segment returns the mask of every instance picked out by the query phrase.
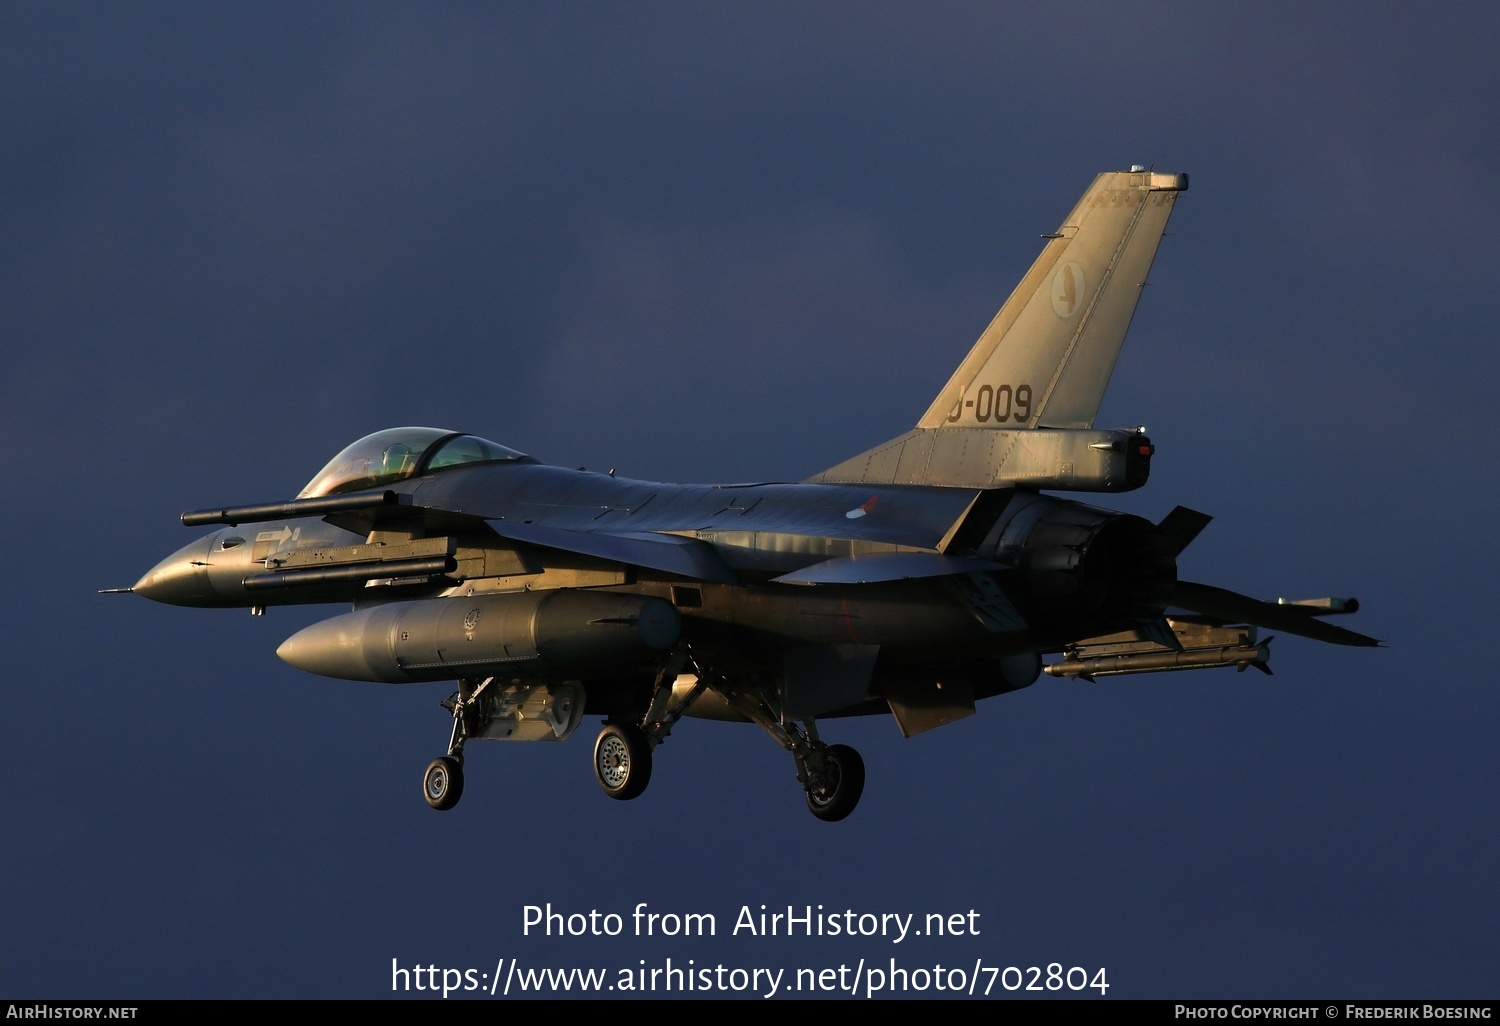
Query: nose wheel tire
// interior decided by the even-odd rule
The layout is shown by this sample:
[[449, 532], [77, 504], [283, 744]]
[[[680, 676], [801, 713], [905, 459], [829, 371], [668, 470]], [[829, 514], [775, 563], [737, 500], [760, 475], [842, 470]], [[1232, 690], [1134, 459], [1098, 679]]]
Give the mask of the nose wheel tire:
[[428, 767], [425, 773], [423, 783], [423, 796], [429, 806], [440, 811], [451, 809], [457, 804], [462, 794], [464, 780], [460, 763], [452, 757], [445, 756], [434, 760]]
[[824, 766], [819, 783], [809, 783], [806, 792], [808, 806], [814, 815], [823, 821], [838, 821], [848, 816], [854, 809], [862, 795], [865, 779], [865, 768], [862, 758], [856, 750], [846, 745], [832, 745], [827, 748], [823, 755]]
[[643, 730], [629, 723], [612, 723], [605, 726], [597, 739], [594, 752], [594, 769], [597, 780], [605, 794], [617, 800], [630, 800], [642, 794], [649, 782], [652, 768], [652, 756], [650, 744]]

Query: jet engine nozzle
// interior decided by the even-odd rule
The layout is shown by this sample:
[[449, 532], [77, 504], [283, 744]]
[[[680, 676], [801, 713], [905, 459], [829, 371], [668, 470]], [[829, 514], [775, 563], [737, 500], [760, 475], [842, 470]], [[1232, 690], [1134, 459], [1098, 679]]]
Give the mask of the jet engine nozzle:
[[1144, 518], [1035, 494], [1014, 500], [984, 545], [996, 560], [1016, 569], [1018, 607], [1031, 623], [1044, 630], [1068, 628], [1080, 623], [1127, 626], [1157, 620], [1171, 601], [1176, 579], [1175, 549], [1157, 528]]

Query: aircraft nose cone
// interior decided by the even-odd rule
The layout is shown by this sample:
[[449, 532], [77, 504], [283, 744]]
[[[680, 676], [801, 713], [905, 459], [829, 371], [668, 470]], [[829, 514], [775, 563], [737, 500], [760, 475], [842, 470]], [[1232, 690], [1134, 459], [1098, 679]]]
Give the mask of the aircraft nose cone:
[[131, 589], [134, 593], [162, 603], [184, 606], [199, 606], [213, 604], [216, 598], [208, 577], [209, 553], [214, 535], [195, 540], [161, 561], [144, 575]]

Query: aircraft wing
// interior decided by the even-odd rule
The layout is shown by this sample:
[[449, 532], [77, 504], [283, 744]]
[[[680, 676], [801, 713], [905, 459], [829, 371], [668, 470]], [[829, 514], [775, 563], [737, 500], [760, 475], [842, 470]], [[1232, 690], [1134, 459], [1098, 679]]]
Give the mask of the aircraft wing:
[[559, 530], [555, 547], [566, 548], [567, 535], [675, 535], [710, 539], [723, 534], [764, 533], [888, 544], [933, 550], [976, 502], [978, 489], [858, 484], [819, 485], [772, 483], [737, 486], [677, 485], [634, 481], [537, 464], [441, 475], [420, 483], [411, 495], [410, 508], [435, 523], [447, 516], [483, 519], [503, 535], [520, 540], [523, 527], [535, 525]]
[[[736, 486], [698, 486], [643, 483], [541, 465], [459, 471], [408, 487], [195, 511], [183, 516], [186, 525], [243, 524], [315, 516], [359, 536], [384, 530], [427, 539], [488, 530], [507, 540], [711, 582], [739, 584], [734, 553], [783, 553], [762, 569], [789, 570], [802, 552], [810, 565], [843, 554], [798, 584], [899, 580], [993, 569], [992, 563], [959, 563], [939, 553], [978, 508], [991, 509], [995, 500], [975, 490], [894, 486], [767, 484]], [[312, 583], [311, 569], [302, 566], [295, 577], [279, 566], [268, 578], [281, 585]], [[847, 560], [846, 554], [860, 548], [921, 550]], [[319, 557], [353, 580], [360, 568], [343, 567], [353, 554]], [[369, 577], [390, 568], [371, 566]]]
[[488, 522], [498, 535], [508, 539], [675, 574], [700, 580], [731, 584], [739, 583], [739, 579], [709, 543], [695, 539], [663, 534], [586, 532], [502, 520]]
[[724, 554], [742, 551], [807, 551], [812, 565], [777, 579], [786, 584], [866, 583], [997, 570], [999, 563], [944, 555], [937, 551], [879, 552], [819, 560], [818, 550], [843, 543], [939, 550], [976, 505], [976, 492], [957, 490], [884, 489], [764, 485], [747, 487], [732, 497], [715, 497], [716, 508], [703, 506], [697, 495], [657, 496], [657, 502], [634, 509], [586, 510], [586, 521], [574, 510], [552, 510], [545, 524], [506, 517], [485, 518], [500, 537], [712, 582], [741, 583]]
[[867, 562], [825, 568], [819, 581], [890, 580], [970, 572], [938, 556], [964, 522], [995, 505], [978, 490], [859, 484], [823, 485], [776, 483], [729, 486], [698, 486], [641, 482], [535, 464], [441, 475], [418, 485], [407, 502], [395, 508], [376, 508], [374, 518], [391, 524], [420, 522], [428, 533], [485, 524], [502, 538], [706, 581], [734, 584], [746, 553], [759, 570], [789, 571], [797, 562], [814, 563], [865, 548], [921, 550], [939, 562]]

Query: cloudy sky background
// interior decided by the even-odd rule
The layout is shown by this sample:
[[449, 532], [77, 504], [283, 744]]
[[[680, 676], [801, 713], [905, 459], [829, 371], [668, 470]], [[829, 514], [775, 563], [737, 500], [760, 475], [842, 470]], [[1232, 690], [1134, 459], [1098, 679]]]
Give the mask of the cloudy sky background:
[[[0, 417], [9, 458], [5, 687], [0, 692], [0, 994], [16, 997], [386, 997], [392, 960], [489, 971], [501, 956], [540, 966], [834, 967], [859, 961], [1107, 968], [1111, 997], [1496, 997], [1500, 952], [1493, 631], [1496, 591], [1495, 299], [1500, 15], [1492, 5], [900, 4], [32, 4], [0, 6]], [[686, 721], [658, 753], [652, 789], [628, 805], [603, 798], [590, 773], [591, 723], [564, 745], [471, 746], [463, 805], [439, 816], [417, 797], [421, 770], [446, 745], [445, 685], [392, 688], [310, 678], [275, 659], [279, 641], [329, 610], [191, 611], [95, 591], [128, 583], [192, 536], [175, 522], [182, 509], [289, 498], [348, 441], [385, 426], [422, 423], [475, 432], [556, 463], [674, 481], [798, 480], [910, 428], [1094, 174], [1138, 163], [1190, 173], [1099, 423], [1148, 426], [1159, 450], [1149, 487], [1104, 503], [1157, 519], [1179, 502], [1217, 517], [1181, 560], [1183, 576], [1265, 597], [1357, 594], [1365, 608], [1349, 625], [1389, 642], [1377, 652], [1278, 638], [1271, 678], [1225, 671], [1034, 685], [953, 726], [905, 742], [886, 718], [825, 724], [824, 737], [858, 746], [870, 770], [862, 806], [842, 825], [807, 814], [788, 756], [755, 728]], [[979, 911], [980, 937], [906, 941], [728, 937], [735, 912], [760, 905], [913, 913]], [[550, 902], [559, 910], [713, 912], [715, 939], [522, 937], [522, 907]]]

